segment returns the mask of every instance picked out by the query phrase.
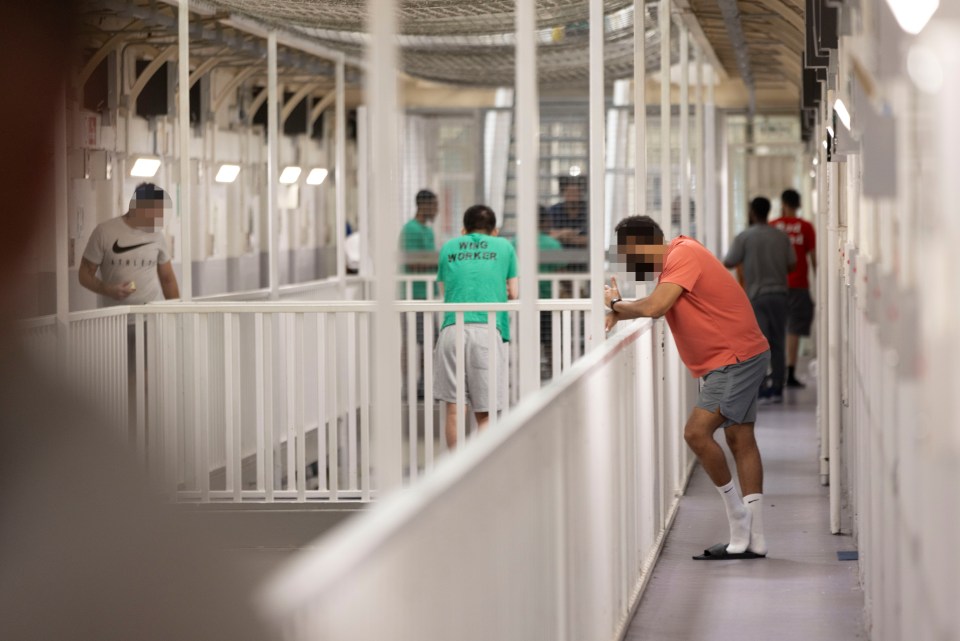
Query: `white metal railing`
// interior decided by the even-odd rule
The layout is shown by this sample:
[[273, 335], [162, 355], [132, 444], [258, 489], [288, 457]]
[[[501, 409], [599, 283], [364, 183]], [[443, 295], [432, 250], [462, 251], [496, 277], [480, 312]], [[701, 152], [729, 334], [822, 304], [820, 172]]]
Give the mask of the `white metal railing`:
[[[258, 501], [369, 500], [377, 487], [371, 459], [371, 315], [376, 305], [370, 301], [278, 302], [237, 302], [207, 301], [110, 308], [70, 314], [69, 371], [82, 393], [99, 404], [113, 424], [129, 436], [147, 467], [182, 501]], [[490, 341], [499, 340], [494, 311], [505, 311], [515, 318], [520, 303], [492, 305], [450, 305], [422, 300], [397, 303], [404, 326], [401, 362], [397, 363], [397, 384], [402, 387], [404, 404], [395, 427], [404, 434], [402, 456], [406, 476], [412, 480], [431, 468], [445, 452], [442, 405], [434, 402], [432, 347], [444, 313], [454, 310], [459, 354], [464, 354], [463, 313], [487, 310]], [[589, 302], [580, 300], [539, 300], [541, 315], [549, 315], [551, 327], [541, 349], [545, 377], [557, 377], [583, 354]], [[490, 368], [491, 381], [507, 380], [510, 406], [518, 399], [517, 339], [515, 330], [508, 371]], [[41, 330], [44, 349], [56, 344], [52, 321], [35, 321], [26, 330], [28, 337]], [[458, 378], [458, 417], [464, 416], [463, 371]], [[458, 420], [458, 442], [463, 443], [471, 424]]]
[[[342, 280], [334, 276], [323, 279], [301, 283], [279, 286], [279, 300], [363, 300], [366, 296], [367, 279], [357, 276], [347, 276]], [[217, 301], [226, 302], [253, 301], [265, 301], [270, 299], [270, 288], [227, 293], [195, 298], [196, 301], [209, 302]]]
[[[539, 283], [549, 284], [550, 299], [572, 298], [576, 299], [589, 297], [589, 286], [591, 275], [586, 272], [554, 272], [537, 274]], [[424, 290], [427, 300], [435, 300], [439, 298], [435, 274], [400, 274], [396, 277], [401, 284], [399, 293], [399, 297], [405, 300], [414, 300], [414, 284], [426, 283]]]
[[444, 460], [431, 475], [409, 489], [384, 501], [290, 563], [264, 590], [260, 604], [270, 620], [287, 641], [317, 639], [360, 641], [390, 639], [398, 641], [620, 639], [648, 578], [691, 469], [692, 458], [681, 441], [678, 417], [685, 416], [694, 398], [669, 365], [663, 351], [674, 349], [661, 321], [635, 321], [571, 367], [556, 382], [525, 400], [496, 427], [475, 440], [461, 455]]

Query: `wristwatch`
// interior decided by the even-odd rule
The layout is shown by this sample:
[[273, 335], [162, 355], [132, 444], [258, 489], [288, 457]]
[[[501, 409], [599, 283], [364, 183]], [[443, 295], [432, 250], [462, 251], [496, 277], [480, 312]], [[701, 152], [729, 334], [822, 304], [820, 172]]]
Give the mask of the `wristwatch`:
[[622, 301], [622, 296], [617, 298], [610, 301], [610, 308], [612, 312], [615, 312], [615, 304]]

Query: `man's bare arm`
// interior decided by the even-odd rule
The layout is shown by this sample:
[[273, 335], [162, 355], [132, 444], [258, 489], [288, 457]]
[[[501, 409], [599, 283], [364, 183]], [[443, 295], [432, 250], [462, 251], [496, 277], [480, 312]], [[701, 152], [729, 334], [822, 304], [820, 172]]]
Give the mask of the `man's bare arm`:
[[621, 301], [615, 304], [615, 310], [619, 320], [624, 320], [643, 317], [658, 318], [667, 313], [684, 291], [682, 287], [673, 283], [660, 283], [648, 297], [633, 301]]
[[173, 271], [172, 260], [166, 263], [157, 265], [157, 271], [164, 298], [168, 300], [180, 298], [179, 288], [174, 270]]
[[97, 273], [99, 266], [84, 258], [82, 258], [78, 272], [79, 282], [85, 288], [97, 294], [117, 300], [123, 300], [129, 296], [134, 290], [129, 283], [117, 284], [107, 284], [97, 277]]
[[517, 300], [519, 297], [519, 279], [516, 277], [506, 280], [507, 288], [507, 294], [508, 300]]

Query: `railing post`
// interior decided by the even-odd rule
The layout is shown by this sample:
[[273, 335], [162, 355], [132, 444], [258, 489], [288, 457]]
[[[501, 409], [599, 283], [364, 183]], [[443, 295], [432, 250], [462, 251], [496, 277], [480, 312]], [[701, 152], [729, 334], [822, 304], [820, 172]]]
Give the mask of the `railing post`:
[[634, 0], [634, 139], [634, 184], [635, 202], [634, 211], [628, 213], [639, 215], [645, 214], [647, 197], [646, 184], [646, 98], [645, 83], [646, 79], [645, 52], [645, 5], [644, 0]]
[[335, 130], [335, 189], [336, 231], [334, 235], [336, 244], [336, 274], [339, 281], [342, 295], [344, 291], [346, 271], [344, 246], [346, 235], [346, 149], [346, 126], [344, 56], [341, 54], [335, 62], [335, 78], [336, 84], [335, 113], [336, 117]]
[[661, 38], [661, 62], [660, 85], [661, 98], [660, 119], [660, 145], [661, 157], [660, 162], [661, 198], [660, 225], [666, 238], [673, 238], [671, 215], [672, 211], [671, 202], [672, 193], [671, 176], [671, 83], [670, 79], [671, 61], [671, 47], [670, 43], [671, 27], [671, 0], [660, 0], [659, 11], [659, 27]]
[[536, 11], [535, 0], [516, 0], [516, 77], [517, 187], [517, 229], [520, 294], [519, 333], [519, 387], [521, 399], [539, 387], [539, 343], [538, 339], [539, 317], [537, 310], [537, 216], [539, 173], [539, 102], [536, 61]]
[[267, 46], [268, 84], [267, 88], [268, 116], [267, 138], [268, 148], [267, 175], [267, 210], [268, 222], [267, 226], [268, 244], [268, 271], [270, 299], [276, 301], [279, 297], [279, 241], [277, 233], [278, 199], [279, 127], [278, 100], [277, 32], [272, 30], [268, 35]]
[[589, 137], [590, 190], [589, 203], [590, 222], [589, 229], [589, 260], [591, 280], [590, 292], [592, 305], [589, 324], [586, 328], [588, 350], [602, 344], [604, 337], [604, 243], [605, 239], [604, 218], [606, 156], [605, 151], [605, 108], [604, 57], [604, 6], [602, 0], [590, 0], [589, 9], [589, 84], [590, 88], [589, 119], [590, 126]]
[[190, 145], [191, 134], [190, 129], [189, 86], [189, 0], [180, 0], [179, 5], [178, 25], [179, 29], [178, 34], [179, 53], [178, 58], [178, 116], [180, 163], [180, 182], [179, 197], [181, 249], [181, 280], [180, 289], [181, 299], [187, 301], [192, 300], [192, 219], [191, 196]]

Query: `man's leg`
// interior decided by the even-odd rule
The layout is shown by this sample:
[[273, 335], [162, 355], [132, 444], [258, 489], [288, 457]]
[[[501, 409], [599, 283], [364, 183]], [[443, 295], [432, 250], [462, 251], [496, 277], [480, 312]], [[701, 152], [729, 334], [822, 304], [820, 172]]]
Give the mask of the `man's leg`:
[[785, 358], [786, 354], [785, 340], [787, 316], [787, 295], [770, 295], [765, 302], [769, 330], [768, 341], [770, 345], [771, 359], [771, 383], [772, 397], [781, 396], [786, 376]]
[[489, 412], [475, 412], [475, 416], [477, 423], [477, 427], [478, 431], [482, 431], [488, 426], [489, 422]]
[[713, 437], [714, 433], [726, 420], [718, 411], [711, 412], [700, 407], [695, 407], [688, 420], [684, 433], [684, 438], [695, 454], [706, 472], [717, 487], [725, 506], [730, 532], [729, 542], [725, 548], [728, 553], [744, 553], [750, 542], [750, 515], [736, 489], [722, 449]]
[[793, 333], [788, 333], [786, 341], [787, 347], [787, 367], [793, 372], [797, 362], [800, 336]]
[[445, 422], [445, 431], [446, 441], [448, 449], [455, 449], [457, 442], [457, 403], [446, 403]]
[[747, 550], [764, 556], [768, 551], [763, 530], [762, 514], [763, 470], [761, 456], [754, 436], [754, 422], [729, 426], [725, 430], [726, 441], [734, 457], [743, 496], [744, 505], [750, 513], [750, 542]]

